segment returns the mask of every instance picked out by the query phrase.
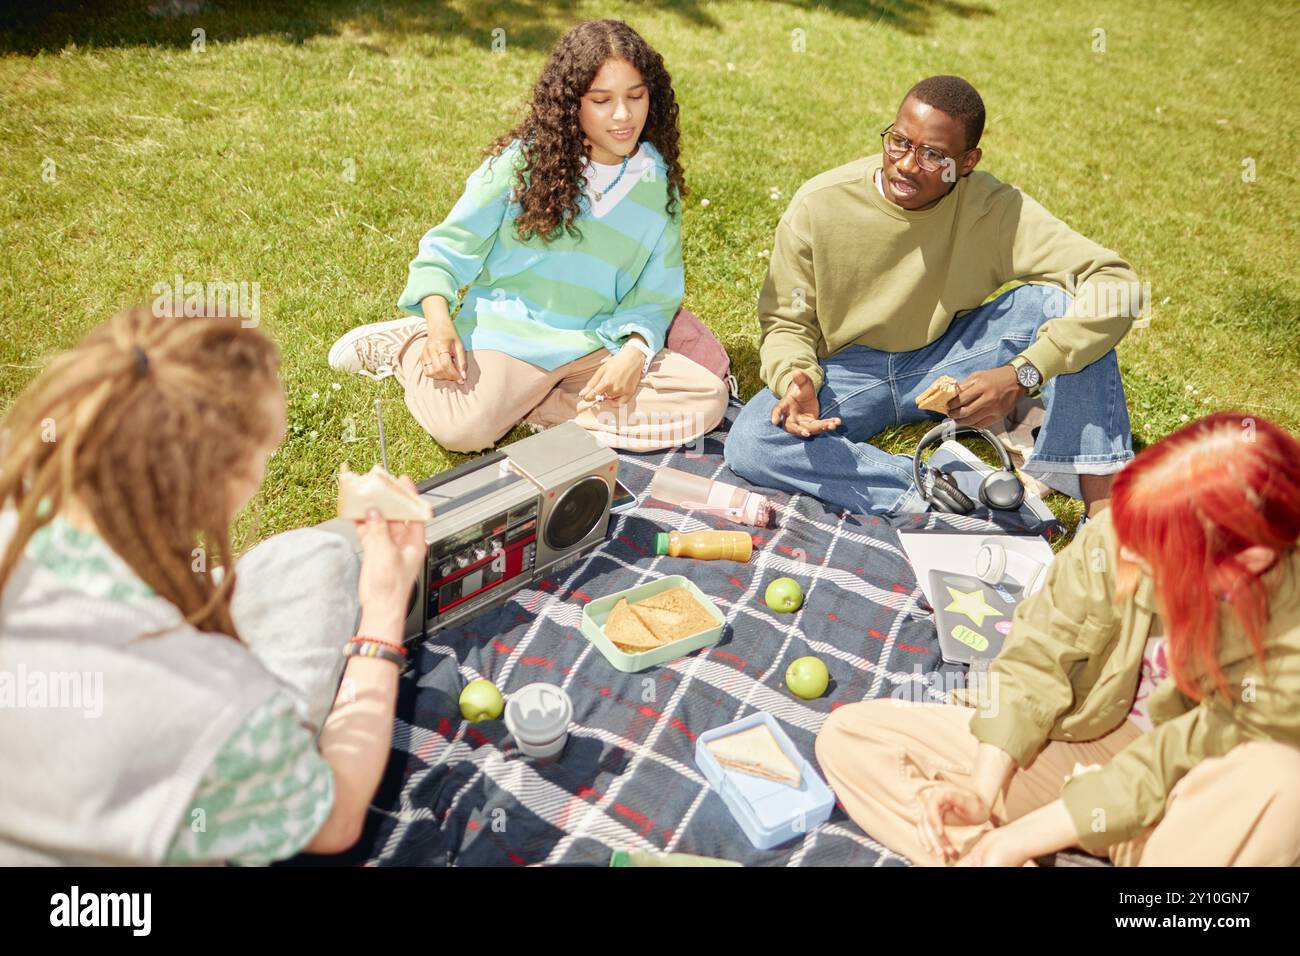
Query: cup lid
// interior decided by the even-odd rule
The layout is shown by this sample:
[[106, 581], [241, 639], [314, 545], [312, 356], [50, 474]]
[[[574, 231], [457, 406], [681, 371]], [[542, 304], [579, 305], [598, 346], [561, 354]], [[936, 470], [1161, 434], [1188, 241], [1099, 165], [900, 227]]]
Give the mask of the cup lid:
[[533, 744], [544, 744], [555, 740], [567, 731], [573, 712], [571, 700], [561, 687], [543, 681], [524, 686], [511, 694], [506, 706], [505, 718], [508, 728], [517, 739]]

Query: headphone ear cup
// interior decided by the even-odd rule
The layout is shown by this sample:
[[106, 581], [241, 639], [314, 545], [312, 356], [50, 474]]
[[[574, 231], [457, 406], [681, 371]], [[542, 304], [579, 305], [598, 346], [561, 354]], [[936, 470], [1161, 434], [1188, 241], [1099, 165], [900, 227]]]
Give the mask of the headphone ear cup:
[[1018, 476], [1006, 470], [998, 470], [987, 476], [981, 485], [979, 493], [980, 500], [986, 505], [996, 510], [1011, 511], [1018, 509], [1023, 502], [1025, 490]]
[[933, 485], [930, 492], [930, 500], [943, 512], [965, 515], [971, 513], [975, 508], [975, 504], [956, 484], [948, 475], [936, 470], [933, 479]]

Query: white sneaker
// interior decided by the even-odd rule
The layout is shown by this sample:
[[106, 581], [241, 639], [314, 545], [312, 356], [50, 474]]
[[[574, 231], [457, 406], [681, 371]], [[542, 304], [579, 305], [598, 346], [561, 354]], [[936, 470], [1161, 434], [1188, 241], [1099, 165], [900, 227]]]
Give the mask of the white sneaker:
[[357, 373], [376, 380], [381, 380], [394, 374], [397, 358], [403, 346], [425, 326], [425, 319], [417, 317], [409, 317], [363, 325], [350, 330], [338, 339], [331, 347], [328, 354], [328, 365], [338, 371]]

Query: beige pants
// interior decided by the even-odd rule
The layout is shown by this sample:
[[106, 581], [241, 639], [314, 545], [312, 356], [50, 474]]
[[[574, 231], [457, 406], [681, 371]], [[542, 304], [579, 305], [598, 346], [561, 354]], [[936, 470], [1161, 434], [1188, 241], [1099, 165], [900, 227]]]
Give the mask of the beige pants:
[[[923, 850], [916, 833], [920, 815], [919, 793], [936, 780], [969, 783], [979, 742], [968, 729], [973, 710], [964, 707], [880, 699], [840, 707], [827, 719], [816, 741], [817, 758], [832, 788], [850, 817], [870, 836], [920, 865], [941, 865], [941, 860]], [[1205, 759], [1173, 787], [1162, 819], [1137, 838], [1109, 848], [1110, 859], [1118, 865], [1168, 866], [1295, 865], [1300, 862], [1300, 749], [1273, 742], [1247, 742], [1234, 747], [1225, 757]], [[1104, 764], [1142, 733], [1128, 720], [1113, 732], [1090, 742], [1050, 741], [1030, 766], [1017, 771], [992, 808], [995, 822], [1007, 823], [1055, 800], [1076, 765]], [[947, 828], [954, 846], [964, 855], [992, 824], [952, 827]]]
[[427, 378], [422, 371], [421, 356], [427, 336], [423, 329], [404, 345], [394, 373], [405, 389], [406, 404], [415, 418], [442, 447], [457, 452], [475, 452], [492, 446], [521, 420], [544, 427], [572, 420], [591, 432], [607, 446], [634, 451], [652, 451], [689, 443], [713, 430], [722, 419], [728, 402], [728, 387], [712, 372], [683, 355], [664, 349], [656, 356], [635, 395], [623, 402], [586, 402], [578, 396], [608, 353], [603, 349], [550, 371], [498, 351], [482, 350], [468, 351], [465, 384]]

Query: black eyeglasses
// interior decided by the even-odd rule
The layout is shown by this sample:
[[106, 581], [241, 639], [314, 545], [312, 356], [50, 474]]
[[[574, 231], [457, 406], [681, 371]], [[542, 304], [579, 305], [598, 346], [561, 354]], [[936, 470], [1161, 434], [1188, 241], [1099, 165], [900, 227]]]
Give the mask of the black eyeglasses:
[[949, 157], [940, 150], [931, 146], [914, 144], [911, 140], [894, 130], [892, 124], [881, 132], [883, 150], [895, 162], [899, 161], [911, 151], [915, 150], [916, 160], [921, 169], [930, 172], [936, 172], [943, 168], [947, 162], [955, 162], [971, 150], [963, 150], [957, 157]]

